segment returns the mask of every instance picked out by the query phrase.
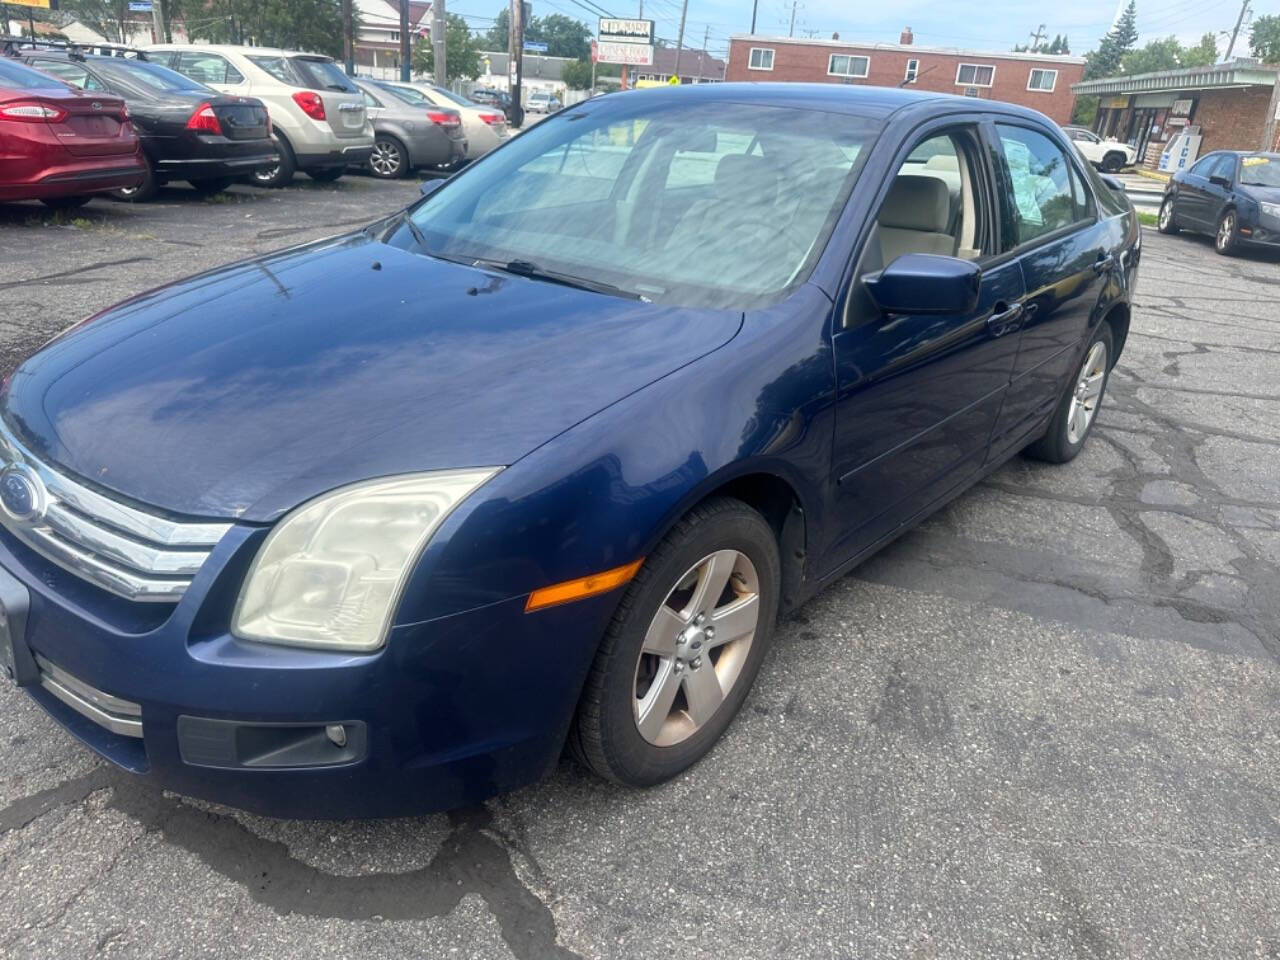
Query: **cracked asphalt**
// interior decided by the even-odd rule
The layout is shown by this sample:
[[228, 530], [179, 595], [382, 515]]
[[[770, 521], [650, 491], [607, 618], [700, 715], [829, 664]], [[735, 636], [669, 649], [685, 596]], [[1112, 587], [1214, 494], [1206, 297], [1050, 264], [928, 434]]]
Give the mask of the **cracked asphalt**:
[[[1280, 307], [1280, 261], [1273, 256], [1216, 257], [1208, 240], [1147, 234], [1132, 332], [1086, 452], [1062, 468], [1016, 460], [787, 619], [743, 713], [711, 756], [676, 782], [640, 793], [597, 782], [565, 759], [548, 781], [473, 809], [411, 819], [352, 823], [272, 821], [159, 793], [96, 759], [14, 688], [0, 685], [0, 957], [77, 957], [846, 958], [879, 957], [1280, 957]], [[98, 200], [68, 218], [29, 204], [0, 207], [0, 367], [5, 372], [58, 330], [121, 298], [189, 273], [365, 222], [408, 201], [416, 186], [352, 178], [267, 194], [238, 186], [223, 202], [204, 202], [178, 187], [137, 209]]]

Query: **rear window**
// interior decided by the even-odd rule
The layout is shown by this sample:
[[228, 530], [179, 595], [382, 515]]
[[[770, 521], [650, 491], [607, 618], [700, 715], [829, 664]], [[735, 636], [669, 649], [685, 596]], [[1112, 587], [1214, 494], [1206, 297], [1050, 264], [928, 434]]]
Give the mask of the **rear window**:
[[67, 85], [61, 81], [24, 65], [0, 58], [0, 86], [18, 89], [50, 89], [65, 90]]
[[340, 67], [333, 61], [297, 57], [292, 60], [293, 66], [311, 88], [355, 93], [357, 89]]
[[136, 60], [118, 59], [96, 65], [103, 74], [128, 86], [141, 87], [146, 92], [186, 92], [213, 93], [212, 89], [193, 79], [155, 63]]

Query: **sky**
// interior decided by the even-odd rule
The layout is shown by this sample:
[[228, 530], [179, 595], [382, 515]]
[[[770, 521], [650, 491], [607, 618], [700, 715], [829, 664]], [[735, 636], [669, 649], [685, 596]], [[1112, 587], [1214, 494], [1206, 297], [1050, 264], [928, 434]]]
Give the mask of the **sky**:
[[[1042, 23], [1045, 35], [1067, 34], [1073, 55], [1094, 48], [1117, 14], [1116, 0], [1074, 0], [1034, 4], [1012, 0], [897, 0], [893, 4], [855, 3], [844, 0], [795, 0], [795, 36], [830, 37], [833, 31], [848, 41], [896, 42], [903, 27], [912, 26], [916, 44], [1000, 51], [1026, 42]], [[1195, 43], [1204, 32], [1230, 32], [1240, 11], [1239, 0], [1137, 0], [1139, 44], [1173, 34], [1185, 43]], [[753, 0], [689, 0], [684, 46], [700, 48], [705, 34], [709, 51], [724, 55], [730, 35], [750, 32]], [[638, 16], [638, 0], [532, 0], [534, 16], [562, 13], [585, 21], [595, 27], [597, 15], [588, 8], [598, 6], [613, 16]], [[794, 0], [755, 0], [758, 4], [756, 33], [787, 36]], [[681, 0], [643, 0], [645, 18], [656, 19], [656, 34], [675, 43], [680, 23]], [[448, 11], [465, 15], [473, 28], [485, 30], [503, 4], [502, 0], [447, 0]], [[1280, 14], [1280, 0], [1251, 0], [1253, 15]], [[1247, 55], [1247, 21], [1235, 53]], [[1218, 48], [1225, 53], [1226, 37], [1221, 37]]]

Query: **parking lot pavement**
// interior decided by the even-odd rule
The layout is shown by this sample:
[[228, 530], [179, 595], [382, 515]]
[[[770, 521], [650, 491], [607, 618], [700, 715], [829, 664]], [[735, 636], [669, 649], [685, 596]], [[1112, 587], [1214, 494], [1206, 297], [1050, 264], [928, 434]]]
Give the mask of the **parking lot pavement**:
[[[19, 957], [717, 957], [1280, 957], [1280, 620], [1280, 320], [1276, 258], [1217, 258], [1207, 240], [1147, 233], [1134, 327], [1092, 440], [1079, 460], [1058, 468], [1017, 460], [787, 619], [740, 718], [710, 757], [676, 782], [640, 793], [599, 783], [566, 760], [547, 782], [455, 814], [365, 823], [273, 822], [156, 793], [95, 759], [14, 688], [0, 688], [0, 889], [0, 955]], [[414, 186], [352, 178], [265, 194], [238, 187], [224, 203], [204, 203], [176, 189], [142, 209], [95, 202], [67, 226], [37, 206], [0, 208], [3, 370], [54, 332], [109, 303], [167, 279], [366, 221], [413, 197]]]

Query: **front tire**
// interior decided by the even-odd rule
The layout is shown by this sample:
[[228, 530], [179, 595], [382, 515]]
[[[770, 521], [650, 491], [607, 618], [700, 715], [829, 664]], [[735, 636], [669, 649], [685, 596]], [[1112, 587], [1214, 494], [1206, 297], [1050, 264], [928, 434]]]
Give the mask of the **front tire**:
[[327, 168], [316, 169], [307, 171], [308, 175], [312, 180], [323, 183], [331, 183], [336, 181], [344, 175], [345, 171], [345, 167], [329, 167]]
[[606, 779], [632, 786], [650, 786], [675, 776], [708, 753], [742, 706], [772, 640], [781, 580], [779, 550], [773, 530], [760, 514], [736, 499], [716, 498], [696, 507], [680, 520], [651, 554], [623, 596], [591, 668], [570, 734], [569, 747], [582, 764]]
[[138, 186], [130, 188], [121, 188], [111, 192], [110, 196], [120, 201], [133, 203], [146, 202], [155, 196], [159, 188], [154, 172], [149, 161], [145, 164], [144, 178]]
[[1238, 245], [1237, 216], [1235, 210], [1226, 210], [1219, 219], [1215, 236], [1215, 249], [1218, 254], [1226, 256], [1234, 254]]
[[265, 188], [282, 188], [291, 183], [296, 171], [296, 161], [289, 145], [283, 140], [274, 136], [272, 140], [279, 156], [278, 164], [254, 171], [251, 177], [251, 181], [254, 185]]
[[1164, 198], [1159, 211], [1157, 229], [1161, 234], [1172, 235], [1177, 234], [1179, 230], [1174, 213], [1174, 199], [1171, 195]]
[[189, 184], [199, 193], [208, 196], [223, 192], [231, 186], [233, 179], [229, 177], [219, 177], [188, 180]]
[[1099, 326], [1089, 343], [1076, 374], [1072, 377], [1044, 436], [1024, 451], [1033, 458], [1053, 463], [1065, 463], [1075, 458], [1083, 448], [1093, 426], [1105, 392], [1113, 355], [1113, 337], [1110, 325], [1104, 321]]
[[1102, 168], [1104, 172], [1111, 174], [1119, 172], [1126, 165], [1126, 158], [1124, 154], [1116, 151], [1114, 151], [1105, 155], [1102, 162]]

